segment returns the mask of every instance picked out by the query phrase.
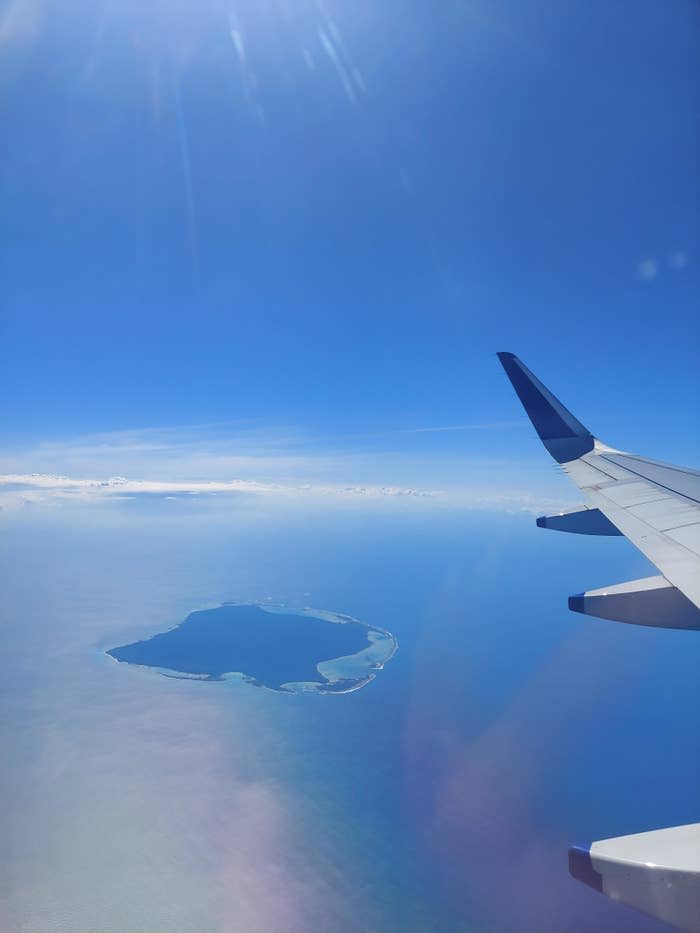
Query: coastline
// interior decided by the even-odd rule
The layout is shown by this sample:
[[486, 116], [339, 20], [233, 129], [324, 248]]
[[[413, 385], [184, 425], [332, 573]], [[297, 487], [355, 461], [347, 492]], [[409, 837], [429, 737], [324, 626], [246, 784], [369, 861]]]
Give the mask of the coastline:
[[[398, 651], [398, 642], [395, 636], [387, 630], [369, 624], [343, 613], [309, 607], [297, 608], [284, 605], [259, 602], [242, 603], [227, 601], [213, 607], [208, 603], [207, 610], [229, 607], [255, 607], [267, 613], [311, 618], [337, 625], [358, 625], [366, 630], [367, 645], [354, 653], [320, 661], [315, 666], [323, 681], [289, 681], [273, 686], [241, 671], [230, 671], [213, 674], [195, 673], [125, 660], [112, 653], [129, 646], [119, 646], [101, 651], [114, 662], [157, 673], [172, 679], [189, 680], [211, 683], [246, 684], [279, 693], [296, 694], [331, 694], [342, 695], [355, 692], [375, 679], [377, 671], [382, 670]], [[140, 644], [151, 641], [154, 637], [174, 631], [204, 609], [191, 612], [179, 623], [164, 631], [133, 643]]]

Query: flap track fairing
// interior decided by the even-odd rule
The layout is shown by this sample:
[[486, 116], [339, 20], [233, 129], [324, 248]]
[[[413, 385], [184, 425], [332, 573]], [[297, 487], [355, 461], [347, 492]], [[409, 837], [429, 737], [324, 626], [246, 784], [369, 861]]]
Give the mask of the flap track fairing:
[[538, 517], [536, 523], [538, 527], [545, 528], [571, 533], [601, 536], [621, 536], [621, 532], [616, 527], [605, 515], [600, 509], [583, 507], [559, 513], [555, 515]]
[[600, 618], [626, 623], [673, 629], [700, 629], [700, 610], [678, 589], [662, 576], [658, 575], [585, 592], [569, 597], [568, 605], [572, 611]]

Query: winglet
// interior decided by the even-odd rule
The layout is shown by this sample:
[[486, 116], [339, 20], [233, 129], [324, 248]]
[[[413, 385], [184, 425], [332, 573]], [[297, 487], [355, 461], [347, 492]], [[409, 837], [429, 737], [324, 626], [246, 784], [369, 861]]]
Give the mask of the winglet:
[[588, 430], [537, 378], [514, 354], [507, 352], [498, 352], [498, 357], [532, 423], [544, 445], [554, 459], [561, 463], [577, 459], [594, 448], [594, 438]]

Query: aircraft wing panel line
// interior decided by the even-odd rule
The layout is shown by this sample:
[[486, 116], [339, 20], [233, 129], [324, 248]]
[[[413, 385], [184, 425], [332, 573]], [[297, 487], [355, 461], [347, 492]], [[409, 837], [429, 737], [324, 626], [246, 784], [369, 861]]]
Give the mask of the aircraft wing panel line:
[[684, 503], [677, 501], [659, 500], [659, 502], [647, 503], [632, 507], [630, 511], [637, 517], [658, 531], [665, 532], [697, 523], [699, 519], [698, 510]]
[[668, 530], [665, 534], [688, 549], [700, 558], [700, 524], [696, 522], [692, 524], [688, 524], [681, 527]]
[[[697, 474], [674, 467], [667, 467], [668, 471], [678, 474], [678, 481], [682, 483], [684, 488], [690, 491], [681, 491], [678, 487], [673, 487], [663, 483], [658, 479], [653, 478], [646, 473], [625, 466], [624, 469], [633, 474], [658, 487], [666, 490], [700, 505], [700, 499], [691, 493], [694, 489], [696, 483], [692, 482], [692, 485], [686, 481], [696, 481]], [[603, 454], [599, 454], [600, 458], [607, 462], [611, 458]], [[684, 477], [685, 481], [679, 478]]]

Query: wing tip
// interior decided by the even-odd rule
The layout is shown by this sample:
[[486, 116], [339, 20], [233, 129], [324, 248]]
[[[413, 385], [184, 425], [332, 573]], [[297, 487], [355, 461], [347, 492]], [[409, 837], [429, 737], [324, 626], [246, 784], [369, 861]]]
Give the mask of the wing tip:
[[591, 849], [590, 845], [579, 845], [569, 846], [568, 853], [569, 873], [576, 880], [587, 885], [595, 890], [602, 892], [603, 888], [602, 879], [602, 875], [596, 871], [593, 865], [591, 857]]
[[568, 609], [573, 612], [585, 614], [585, 606], [584, 601], [585, 597], [585, 593], [578, 593], [580, 594], [575, 594], [568, 597]]
[[593, 449], [595, 440], [588, 430], [540, 381], [516, 355], [509, 351], [499, 351], [497, 356], [536, 431], [549, 453], [561, 464], [579, 458]]

